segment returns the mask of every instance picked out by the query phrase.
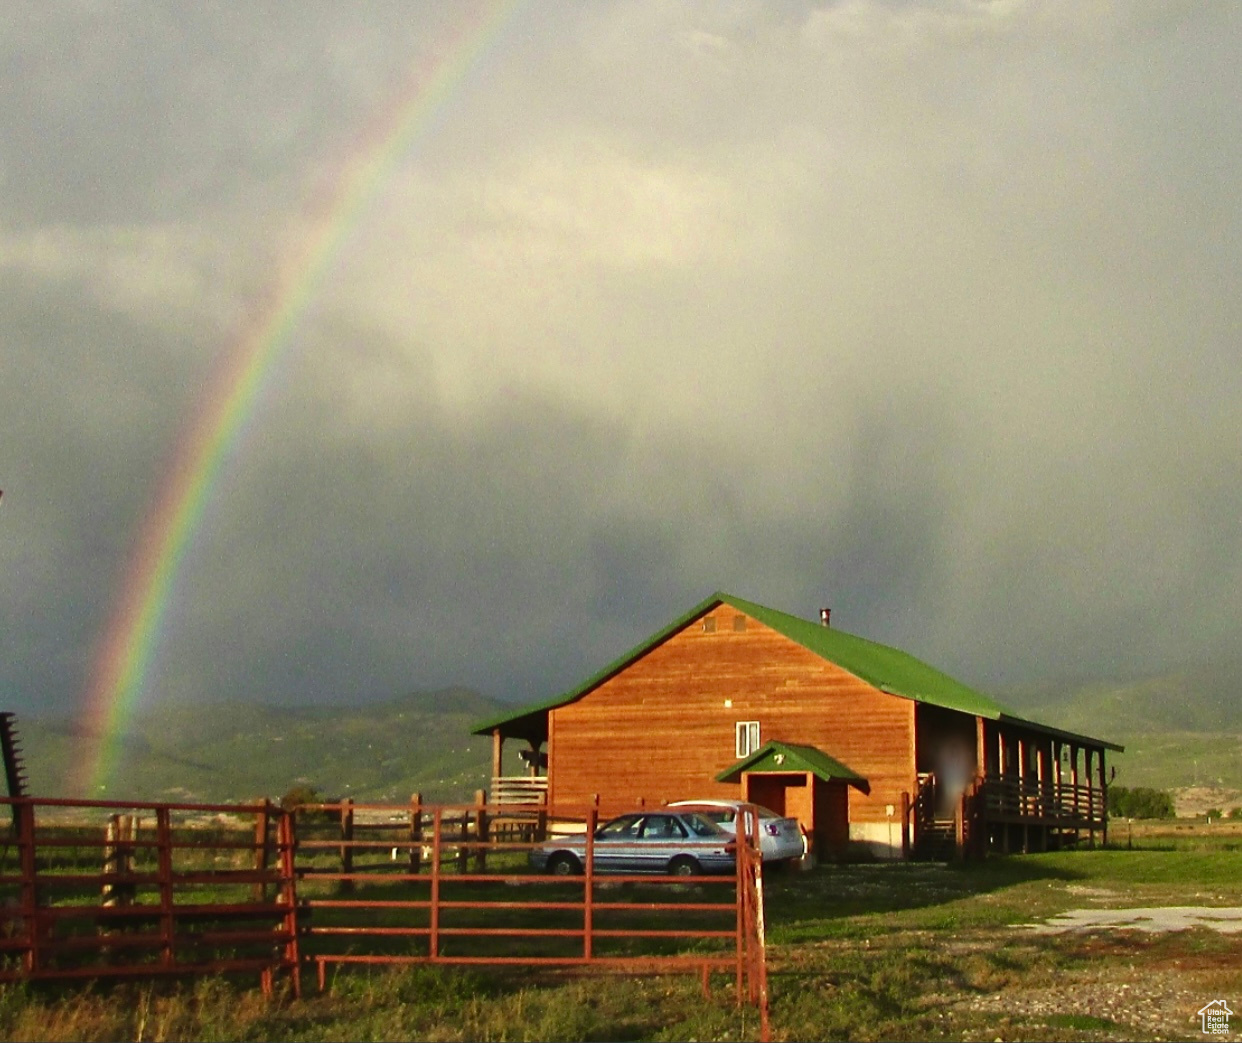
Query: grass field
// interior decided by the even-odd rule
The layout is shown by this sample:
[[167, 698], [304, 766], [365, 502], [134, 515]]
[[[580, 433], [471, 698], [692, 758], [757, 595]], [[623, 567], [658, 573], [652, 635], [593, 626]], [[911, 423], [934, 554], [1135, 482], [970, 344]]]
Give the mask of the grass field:
[[[1162, 906], [1242, 906], [1242, 828], [1214, 828], [1186, 823], [1115, 825], [1110, 849], [997, 858], [975, 865], [906, 864], [839, 866], [771, 874], [766, 882], [772, 1027], [774, 1039], [1089, 1040], [1203, 1039], [1196, 1011], [1216, 998], [1242, 1010], [1242, 936], [1201, 928], [1165, 934], [1113, 930], [1060, 934], [1038, 933], [1031, 927], [1067, 910]], [[194, 983], [63, 989], [0, 989], [0, 1038], [16, 1040], [333, 1040], [737, 1040], [758, 1038], [756, 1013], [734, 1005], [730, 982], [716, 977], [709, 1000], [692, 977], [651, 979], [599, 978], [418, 968], [405, 971], [338, 971], [327, 994], [265, 1000], [252, 983], [211, 980]]]

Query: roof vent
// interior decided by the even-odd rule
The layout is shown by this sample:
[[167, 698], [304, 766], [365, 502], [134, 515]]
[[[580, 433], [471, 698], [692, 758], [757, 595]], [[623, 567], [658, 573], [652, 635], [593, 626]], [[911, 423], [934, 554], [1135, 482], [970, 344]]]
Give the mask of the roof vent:
[[825, 607], [820, 609], [820, 621], [822, 626], [826, 627], [830, 627], [830, 609]]

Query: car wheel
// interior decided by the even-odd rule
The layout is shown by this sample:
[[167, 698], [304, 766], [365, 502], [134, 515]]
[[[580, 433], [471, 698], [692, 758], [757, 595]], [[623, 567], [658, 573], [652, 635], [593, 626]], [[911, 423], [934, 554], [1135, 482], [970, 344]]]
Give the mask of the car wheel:
[[668, 871], [670, 875], [684, 877], [701, 875], [701, 867], [695, 859], [689, 856], [678, 856], [669, 862]]
[[550, 858], [547, 867], [549, 873], [558, 876], [575, 876], [581, 872], [581, 865], [573, 855], [565, 853], [558, 853]]

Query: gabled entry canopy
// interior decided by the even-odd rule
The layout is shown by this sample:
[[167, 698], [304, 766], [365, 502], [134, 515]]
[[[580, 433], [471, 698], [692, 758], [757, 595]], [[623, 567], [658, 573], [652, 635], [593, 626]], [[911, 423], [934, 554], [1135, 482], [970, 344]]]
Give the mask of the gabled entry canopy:
[[865, 793], [871, 790], [868, 781], [816, 747], [783, 743], [778, 741], [769, 741], [749, 756], [737, 762], [716, 777], [716, 781], [724, 783], [737, 783], [744, 772], [761, 773], [794, 772], [807, 772], [824, 781], [841, 780]]

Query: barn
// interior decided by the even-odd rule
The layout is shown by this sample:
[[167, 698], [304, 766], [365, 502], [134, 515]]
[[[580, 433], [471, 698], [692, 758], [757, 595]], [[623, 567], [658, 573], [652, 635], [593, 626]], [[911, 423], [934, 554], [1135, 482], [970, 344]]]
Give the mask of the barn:
[[[798, 818], [820, 858], [942, 856], [945, 852], [1043, 850], [1107, 837], [1105, 752], [1122, 746], [1030, 721], [907, 653], [833, 628], [827, 609], [810, 621], [718, 591], [567, 693], [478, 724], [473, 733], [492, 737], [492, 800], [534, 801], [567, 808], [598, 801], [602, 815], [678, 799], [740, 796]], [[506, 744], [516, 744], [523, 768], [506, 774]]]

